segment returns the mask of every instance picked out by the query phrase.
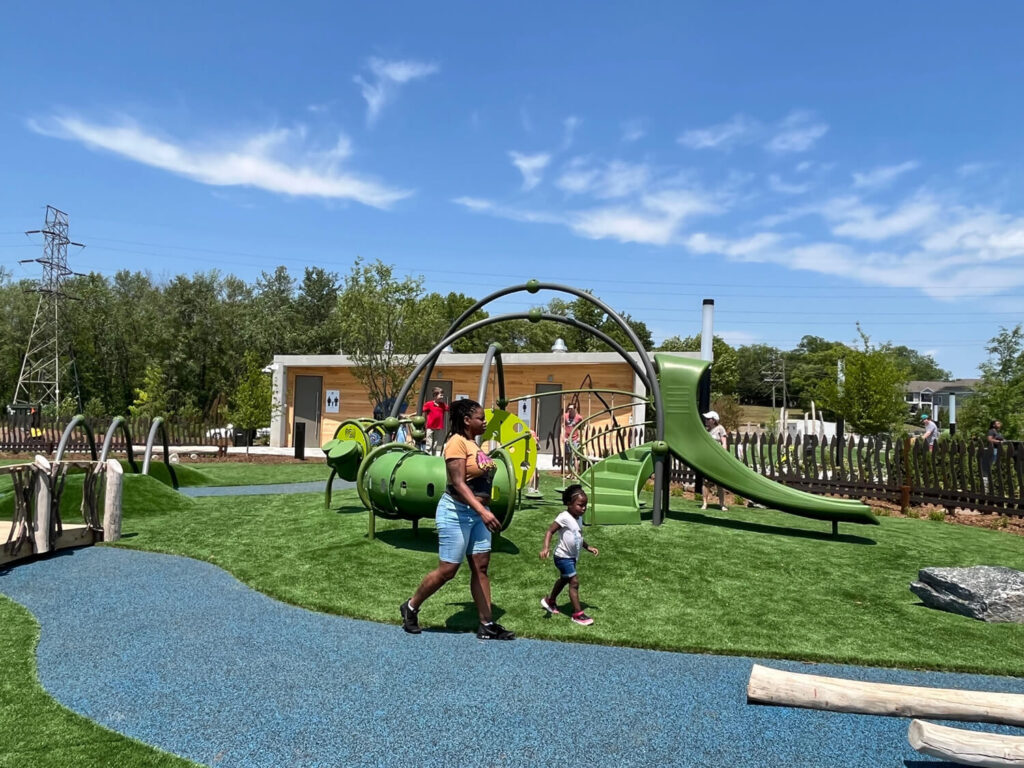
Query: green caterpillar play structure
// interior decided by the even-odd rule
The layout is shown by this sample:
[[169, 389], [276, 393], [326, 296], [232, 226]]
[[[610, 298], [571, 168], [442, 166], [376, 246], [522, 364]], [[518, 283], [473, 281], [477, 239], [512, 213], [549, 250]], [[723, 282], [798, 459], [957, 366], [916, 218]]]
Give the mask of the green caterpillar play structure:
[[[370, 536], [376, 517], [416, 521], [433, 515], [447, 481], [443, 458], [423, 453], [406, 444], [393, 442], [399, 426], [406, 425], [418, 441], [424, 437], [422, 416], [399, 418], [400, 407], [418, 380], [428, 382], [439, 354], [452, 343], [473, 332], [498, 322], [519, 319], [566, 324], [594, 335], [628, 362], [648, 391], [644, 394], [620, 392], [634, 399], [626, 408], [640, 401], [650, 406], [654, 419], [646, 426], [655, 439], [604, 458], [591, 458], [583, 451], [573, 447], [575, 458], [581, 465], [577, 474], [591, 498], [585, 522], [592, 524], [638, 524], [641, 519], [641, 491], [653, 474], [652, 524], [661, 525], [669, 508], [667, 461], [671, 455], [710, 481], [755, 502], [791, 514], [832, 522], [834, 534], [839, 523], [878, 524], [868, 507], [860, 501], [819, 496], [779, 484], [755, 472], [727, 452], [705, 430], [698, 406], [698, 391], [711, 363], [669, 354], [648, 355], [627, 323], [603, 302], [589, 294], [567, 286], [532, 281], [495, 292], [468, 309], [452, 325], [445, 337], [420, 361], [394, 399], [391, 414], [385, 419], [345, 420], [323, 448], [332, 471], [326, 493], [328, 505], [334, 476], [355, 481], [362, 504], [370, 511]], [[500, 345], [492, 344], [485, 355], [477, 401], [486, 405], [491, 366], [496, 364], [498, 389], [493, 408], [486, 409], [487, 429], [481, 439], [497, 465], [491, 509], [507, 529], [524, 489], [536, 471], [537, 447], [526, 424], [506, 408], [515, 400], [506, 399]], [[636, 350], [632, 354], [605, 333], [574, 318], [535, 311], [494, 316], [466, 325], [469, 317], [492, 301], [515, 292], [535, 293], [541, 289], [571, 294], [595, 305], [620, 328]], [[427, 386], [420, 386], [417, 414], [422, 412]], [[566, 390], [548, 394], [561, 397]]]

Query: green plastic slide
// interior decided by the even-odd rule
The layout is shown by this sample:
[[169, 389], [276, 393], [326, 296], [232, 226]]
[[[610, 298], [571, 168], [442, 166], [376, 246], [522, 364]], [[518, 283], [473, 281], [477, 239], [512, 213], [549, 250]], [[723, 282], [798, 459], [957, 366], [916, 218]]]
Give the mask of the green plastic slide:
[[820, 496], [784, 486], [756, 473], [722, 448], [721, 444], [710, 438], [697, 407], [699, 382], [709, 362], [663, 354], [655, 354], [666, 419], [666, 440], [672, 453], [683, 462], [711, 481], [750, 500], [787, 513], [821, 520], [867, 524], [879, 524], [869, 507], [859, 501]]

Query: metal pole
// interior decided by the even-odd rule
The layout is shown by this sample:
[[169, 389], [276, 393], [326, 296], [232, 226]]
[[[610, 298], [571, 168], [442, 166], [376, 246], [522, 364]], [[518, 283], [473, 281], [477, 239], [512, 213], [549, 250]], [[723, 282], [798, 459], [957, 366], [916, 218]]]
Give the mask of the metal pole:
[[948, 418], [950, 436], [954, 436], [956, 432], [956, 395], [952, 393], [949, 395]]
[[[713, 363], [713, 333], [714, 299], [704, 299], [702, 306], [702, 319], [700, 359], [708, 361]], [[698, 385], [698, 408], [703, 418], [703, 414], [710, 410], [710, 397], [711, 387], [710, 382], [711, 370], [709, 366]], [[703, 494], [704, 476], [694, 471], [694, 495]]]

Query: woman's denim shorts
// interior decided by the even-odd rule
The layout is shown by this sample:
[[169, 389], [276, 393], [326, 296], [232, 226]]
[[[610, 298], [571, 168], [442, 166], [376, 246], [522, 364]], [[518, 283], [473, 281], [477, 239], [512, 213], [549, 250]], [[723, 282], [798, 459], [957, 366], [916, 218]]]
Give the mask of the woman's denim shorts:
[[469, 506], [452, 498], [448, 493], [443, 493], [438, 503], [435, 520], [439, 543], [439, 560], [450, 563], [460, 563], [469, 555], [485, 553], [491, 550], [491, 533], [477, 513]]
[[554, 557], [554, 564], [559, 571], [562, 578], [571, 578], [577, 574], [577, 568], [576, 570], [577, 560], [574, 558], [564, 558]]

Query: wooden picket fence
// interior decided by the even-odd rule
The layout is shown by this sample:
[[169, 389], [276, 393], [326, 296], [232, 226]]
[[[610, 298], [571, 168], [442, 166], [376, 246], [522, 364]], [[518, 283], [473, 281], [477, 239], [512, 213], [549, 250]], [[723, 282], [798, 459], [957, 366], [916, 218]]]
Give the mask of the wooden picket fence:
[[[0, 451], [7, 453], [52, 453], [57, 447], [67, 422], [45, 420], [35, 429], [24, 426], [5, 414], [0, 417]], [[169, 442], [172, 446], [216, 446], [231, 435], [225, 424], [206, 421], [192, 421], [165, 419]], [[152, 418], [140, 417], [127, 422], [134, 446], [145, 446], [152, 423]], [[75, 429], [70, 438], [65, 451], [72, 454], [88, 453], [89, 448], [84, 429]], [[99, 449], [110, 425], [111, 419], [88, 420]], [[112, 440], [112, 449], [122, 453], [126, 448], [123, 435], [118, 428]]]
[[[782, 484], [811, 492], [900, 503], [907, 498], [912, 505], [933, 504], [949, 509], [962, 508], [1024, 517], [1024, 442], [1005, 442], [994, 452], [985, 438], [942, 439], [931, 452], [922, 441], [898, 440], [886, 436], [850, 438], [843, 441], [812, 436], [772, 436], [764, 434], [735, 433], [728, 436], [729, 452], [751, 469]], [[581, 428], [580, 444], [587, 457], [597, 460], [654, 439], [650, 428], [642, 426], [614, 427]], [[671, 480], [688, 486], [696, 480], [693, 470], [675, 458], [671, 463]], [[564, 446], [554, 430], [542, 442], [542, 447], [551, 449], [555, 467], [562, 467]]]

